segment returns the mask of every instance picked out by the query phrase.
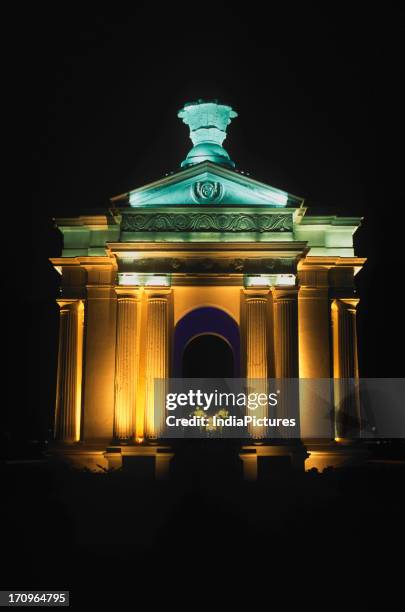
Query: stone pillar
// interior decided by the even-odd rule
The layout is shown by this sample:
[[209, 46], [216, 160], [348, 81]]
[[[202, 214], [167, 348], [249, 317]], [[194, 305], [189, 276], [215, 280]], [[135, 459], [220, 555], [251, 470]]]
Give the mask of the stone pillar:
[[302, 437], [308, 439], [333, 439], [334, 433], [331, 373], [330, 336], [330, 310], [328, 290], [328, 270], [310, 270], [300, 270], [299, 277], [300, 285], [298, 301], [299, 359], [300, 394], [300, 420]]
[[56, 300], [60, 308], [59, 342], [56, 399], [55, 422], [54, 436], [56, 440], [67, 443], [73, 443], [80, 440], [81, 432], [81, 409], [82, 375], [83, 333], [83, 326], [84, 306], [82, 300], [72, 299]]
[[144, 290], [147, 296], [146, 335], [146, 366], [145, 370], [146, 386], [145, 417], [145, 434], [147, 439], [156, 439], [162, 435], [164, 428], [165, 408], [164, 403], [165, 385], [159, 386], [158, 394], [155, 393], [155, 379], [166, 379], [169, 375], [169, 297], [171, 290]]
[[122, 288], [115, 288], [118, 297], [117, 308], [117, 331], [116, 354], [115, 381], [114, 428], [114, 439], [121, 443], [129, 443], [133, 441], [135, 432], [135, 420], [137, 380], [138, 334], [137, 335], [139, 299], [139, 291]]
[[329, 333], [330, 327], [328, 289], [327, 287], [316, 288], [312, 287], [302, 286], [299, 291], [298, 312], [299, 346], [299, 374], [300, 378], [316, 379], [319, 378], [330, 378], [330, 348]]
[[[103, 446], [109, 444], [113, 437], [114, 411], [114, 391], [116, 336], [116, 319], [117, 297], [115, 292], [114, 285], [87, 284], [87, 293], [85, 327], [85, 349], [83, 431], [84, 441], [99, 444]], [[95, 276], [97, 271], [91, 272]]]
[[261, 291], [244, 290], [246, 309], [246, 377], [249, 379], [267, 379], [267, 353], [268, 349], [267, 338], [267, 290]]
[[275, 350], [275, 378], [294, 378], [298, 377], [298, 330], [297, 307], [297, 297], [298, 291], [296, 287], [293, 288], [272, 288], [273, 299], [274, 336]]
[[356, 319], [356, 310], [359, 300], [354, 298], [337, 298], [332, 301], [333, 363], [333, 369], [335, 400], [335, 437], [339, 439], [348, 439], [357, 438], [360, 433], [360, 407], [358, 381], [358, 365]]
[[[281, 391], [277, 407], [277, 418], [295, 418], [298, 425], [299, 422], [299, 407], [298, 386], [291, 381], [283, 382], [283, 379], [298, 379], [298, 312], [297, 301], [298, 289], [294, 287], [282, 288], [277, 287], [272, 289], [273, 301], [274, 342], [275, 354], [275, 376]], [[279, 436], [285, 438], [298, 435], [299, 426], [293, 430], [285, 427], [279, 430]]]
[[[246, 344], [246, 377], [249, 382], [249, 393], [267, 393], [267, 384], [268, 370], [267, 357], [268, 353], [267, 324], [268, 302], [267, 303], [268, 290], [251, 290], [245, 289], [245, 322]], [[265, 438], [267, 434], [267, 428], [250, 424], [249, 431], [253, 438]], [[246, 410], [247, 415], [262, 418], [268, 415], [268, 411], [266, 406], [259, 406], [254, 410]]]

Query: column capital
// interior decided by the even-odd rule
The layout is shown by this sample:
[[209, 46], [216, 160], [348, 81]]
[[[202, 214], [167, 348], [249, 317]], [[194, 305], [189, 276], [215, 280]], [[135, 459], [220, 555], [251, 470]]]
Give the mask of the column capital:
[[262, 298], [266, 300], [269, 293], [270, 293], [270, 289], [268, 288], [244, 288], [243, 290], [243, 294], [245, 295], [247, 300], [249, 300], [249, 298]]
[[70, 299], [66, 298], [62, 298], [60, 299], [56, 299], [56, 301], [61, 311], [66, 311], [70, 310], [74, 307], [84, 307], [84, 304], [82, 299], [74, 298]]
[[291, 287], [271, 287], [271, 291], [273, 298], [273, 300], [277, 301], [286, 300], [290, 300], [292, 301], [297, 299], [299, 289], [296, 285]]
[[324, 300], [328, 298], [329, 291], [327, 287], [312, 287], [304, 285], [299, 287], [299, 301], [306, 300]]
[[355, 298], [349, 297], [351, 298], [337, 298], [333, 299], [332, 304], [332, 308], [339, 308], [339, 307], [349, 312], [355, 313], [360, 300], [358, 299], [360, 298]]
[[115, 288], [115, 292], [119, 301], [121, 298], [133, 299], [138, 302], [141, 298], [141, 291], [143, 291], [139, 288], [124, 286], [116, 286]]
[[145, 286], [144, 290], [146, 297], [148, 301], [152, 299], [157, 299], [161, 298], [162, 300], [166, 300], [168, 296], [172, 293], [172, 288], [163, 287], [159, 287], [147, 288]]

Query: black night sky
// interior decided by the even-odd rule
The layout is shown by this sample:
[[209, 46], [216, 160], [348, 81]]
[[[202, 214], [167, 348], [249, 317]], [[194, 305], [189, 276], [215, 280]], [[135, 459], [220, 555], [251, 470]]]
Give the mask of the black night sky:
[[[57, 296], [58, 276], [47, 259], [60, 253], [61, 240], [51, 218], [106, 208], [111, 197], [178, 169], [190, 146], [187, 128], [176, 115], [186, 101], [215, 98], [232, 106], [240, 115], [231, 124], [225, 146], [238, 168], [258, 179], [305, 198], [310, 212], [365, 217], [355, 238], [357, 254], [369, 259], [357, 285], [361, 302], [358, 320], [360, 371], [362, 377], [403, 377], [403, 358], [398, 357], [399, 336], [403, 328], [403, 220], [404, 188], [400, 128], [403, 111], [400, 93], [402, 16], [390, 3], [243, 3], [190, 1], [186, 3], [133, 2], [131, 10], [110, 2], [108, 8], [69, 3], [33, 3], [5, 22], [9, 41], [6, 55], [12, 82], [2, 96], [12, 101], [12, 113], [2, 118], [13, 130], [18, 179], [13, 181], [11, 201], [3, 204], [3, 221], [10, 239], [7, 255], [11, 339], [8, 412], [11, 418], [7, 435], [12, 441], [48, 438], [55, 393], [58, 319]], [[258, 603], [257, 577], [265, 575], [264, 588], [277, 586], [277, 576], [286, 581], [290, 598], [289, 568], [308, 573], [307, 588], [329, 578], [342, 603], [362, 563], [369, 573], [362, 594], [377, 588], [380, 563], [387, 564], [386, 542], [396, 542], [403, 523], [403, 508], [398, 501], [398, 476], [391, 472], [311, 475], [295, 482], [275, 481], [273, 488], [243, 489], [234, 494], [229, 485], [210, 493], [146, 487], [140, 498], [131, 483], [112, 478], [102, 487], [87, 475], [31, 473], [17, 467], [10, 477], [10, 532], [13, 542], [7, 553], [11, 582], [1, 588], [72, 588], [86, 584], [93, 570], [101, 601], [108, 582], [132, 589], [130, 601], [140, 601], [143, 576], [160, 579], [148, 592], [150, 605], [155, 605], [160, 591], [167, 597], [161, 578], [169, 570], [182, 572], [169, 587], [173, 589], [183, 578], [198, 579], [202, 553], [210, 554], [216, 566], [207, 569], [218, 579], [231, 567], [232, 579], [228, 592], [233, 598], [238, 577], [257, 569], [252, 550], [277, 550], [277, 564], [260, 566], [249, 601]], [[219, 539], [194, 531], [197, 520], [227, 526]], [[328, 565], [339, 545], [345, 553], [345, 565]], [[183, 558], [180, 567], [173, 563], [175, 551]], [[314, 572], [314, 562], [320, 549], [323, 555]], [[89, 603], [93, 592], [86, 587]]]
[[[394, 378], [404, 372], [394, 353], [399, 331], [400, 218], [404, 189], [400, 182], [398, 152], [400, 61], [397, 24], [401, 16], [387, 10], [353, 8], [268, 5], [267, 13], [256, 5], [239, 7], [231, 3], [165, 6], [138, 2], [132, 11], [54, 5], [27, 9], [13, 39], [13, 53], [20, 69], [13, 71], [18, 154], [22, 177], [12, 199], [18, 201], [19, 223], [12, 235], [14, 297], [11, 315], [17, 315], [19, 338], [13, 341], [20, 368], [12, 368], [13, 389], [20, 387], [21, 370], [29, 384], [23, 386], [22, 404], [27, 406], [34, 430], [46, 428], [54, 397], [57, 321], [56, 297], [58, 278], [47, 259], [60, 253], [61, 239], [53, 227], [52, 216], [72, 215], [106, 207], [111, 197], [178, 169], [190, 146], [187, 129], [177, 117], [177, 110], [186, 102], [199, 98], [216, 98], [232, 105], [240, 113], [229, 129], [226, 147], [238, 168], [265, 182], [304, 197], [312, 212], [364, 216], [364, 225], [356, 234], [357, 254], [369, 260], [357, 284], [361, 302], [358, 319], [361, 376]], [[15, 238], [25, 235], [24, 242], [16, 248]]]
[[107, 206], [111, 197], [178, 169], [190, 146], [187, 129], [177, 117], [177, 110], [186, 102], [199, 98], [216, 98], [233, 106], [240, 115], [230, 126], [226, 147], [238, 168], [265, 182], [306, 198], [310, 211], [364, 216], [365, 220], [355, 239], [358, 255], [370, 258], [357, 285], [361, 300], [359, 311], [360, 363], [362, 377], [400, 377], [401, 364], [393, 354], [397, 336], [398, 260], [400, 239], [396, 220], [405, 191], [396, 185], [395, 158], [400, 102], [398, 94], [398, 45], [396, 37], [398, 15], [374, 9], [313, 8], [270, 5], [268, 12], [251, 5], [238, 8], [231, 3], [165, 6], [138, 2], [132, 12], [56, 5], [28, 9], [12, 45], [21, 69], [13, 73], [18, 119], [18, 154], [24, 171], [18, 191], [19, 233], [26, 232], [24, 247], [13, 248], [14, 260], [25, 272], [11, 274], [16, 285], [11, 313], [20, 318], [18, 348], [20, 368], [14, 371], [15, 385], [19, 386], [21, 367], [30, 383], [23, 388], [28, 397], [23, 400], [35, 422], [38, 403], [42, 408], [41, 429], [53, 407], [57, 322], [55, 299], [58, 279], [47, 258], [59, 254], [62, 243], [52, 224], [52, 216], [69, 216]]
[[24, 314], [19, 346], [29, 340], [22, 364], [31, 383], [26, 387], [33, 404], [40, 403], [46, 415], [52, 406], [57, 318], [54, 303], [58, 278], [46, 259], [59, 253], [61, 243], [52, 223], [52, 216], [72, 215], [108, 205], [109, 198], [177, 169], [190, 147], [187, 129], [175, 115], [184, 102], [200, 98], [217, 98], [232, 105], [240, 114], [230, 127], [226, 146], [239, 168], [264, 181], [306, 198], [310, 210], [341, 215], [364, 215], [365, 221], [355, 238], [358, 255], [370, 258], [357, 285], [361, 300], [359, 311], [360, 358], [361, 376], [400, 377], [401, 364], [392, 353], [398, 333], [399, 227], [403, 186], [399, 186], [396, 157], [399, 137], [399, 72], [398, 15], [367, 6], [367, 10], [301, 6], [271, 7], [266, 14], [255, 5], [238, 8], [233, 4], [157, 6], [138, 2], [133, 11], [63, 7], [29, 8], [12, 44], [21, 69], [14, 73], [18, 127], [19, 158], [27, 164], [27, 186], [18, 190], [19, 211], [25, 210], [22, 230], [27, 233], [24, 249], [14, 253], [24, 271], [23, 290], [21, 273], [12, 275], [16, 283], [13, 313]]

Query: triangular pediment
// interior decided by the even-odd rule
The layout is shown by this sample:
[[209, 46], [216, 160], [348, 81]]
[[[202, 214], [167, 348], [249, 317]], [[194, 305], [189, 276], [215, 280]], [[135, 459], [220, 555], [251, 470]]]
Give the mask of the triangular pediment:
[[244, 174], [231, 170], [210, 162], [203, 162], [186, 169], [112, 199], [113, 204], [124, 203], [136, 208], [143, 207], [154, 207], [188, 205], [194, 206], [198, 205], [243, 206], [294, 207], [302, 206], [303, 199], [256, 180]]

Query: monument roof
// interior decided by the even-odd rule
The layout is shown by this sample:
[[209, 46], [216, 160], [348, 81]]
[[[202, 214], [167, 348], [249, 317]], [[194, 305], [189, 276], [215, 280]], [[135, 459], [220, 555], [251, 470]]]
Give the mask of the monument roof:
[[115, 206], [128, 205], [133, 207], [187, 205], [193, 206], [211, 204], [221, 206], [265, 206], [274, 208], [289, 207], [302, 207], [304, 199], [269, 185], [228, 167], [209, 161], [205, 161], [189, 166], [179, 171], [110, 199]]
[[132, 207], [199, 205], [238, 206], [265, 206], [273, 208], [288, 207], [296, 208], [303, 205], [304, 199], [254, 179], [241, 171], [235, 170], [235, 164], [230, 158], [223, 146], [228, 125], [238, 116], [231, 106], [220, 103], [216, 100], [205, 101], [200, 99], [195, 102], [186, 103], [177, 115], [190, 128], [190, 135], [193, 145], [186, 158], [181, 163], [181, 169], [158, 180], [134, 189], [129, 192], [111, 198], [113, 205], [128, 205]]

